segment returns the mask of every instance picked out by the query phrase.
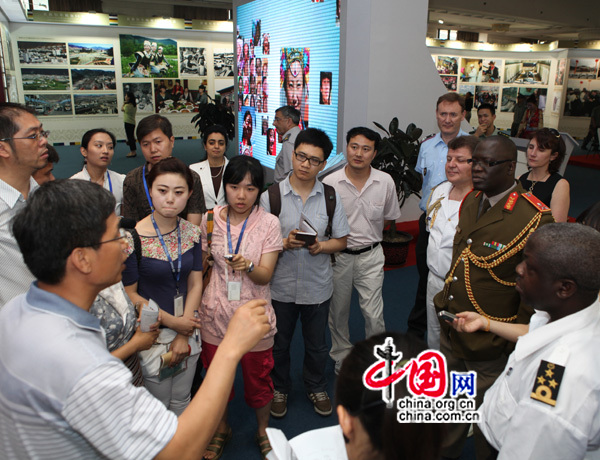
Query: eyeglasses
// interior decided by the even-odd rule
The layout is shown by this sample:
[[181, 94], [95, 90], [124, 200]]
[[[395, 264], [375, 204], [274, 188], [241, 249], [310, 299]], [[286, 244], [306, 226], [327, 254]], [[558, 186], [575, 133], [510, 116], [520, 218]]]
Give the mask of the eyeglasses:
[[319, 158], [313, 157], [309, 157], [303, 153], [300, 153], [294, 152], [296, 159], [302, 163], [306, 162], [308, 160], [310, 165], [315, 167], [325, 162], [325, 160], [320, 160]]
[[101, 245], [102, 244], [111, 242], [119, 240], [127, 237], [127, 232], [125, 229], [121, 228], [120, 227], [119, 232], [120, 236], [115, 238], [99, 242], [97, 245]]
[[471, 158], [472, 159], [468, 159], [465, 161], [473, 166], [489, 167], [489, 168], [508, 162], [512, 162], [516, 160], [514, 160], [508, 159], [496, 161], [482, 160]]
[[44, 138], [48, 138], [50, 134], [50, 130], [43, 130], [45, 131], [40, 131], [36, 133], [29, 136], [24, 137], [20, 137], [6, 138], [0, 139], [0, 141], [6, 141], [22, 139], [38, 140], [43, 137]]

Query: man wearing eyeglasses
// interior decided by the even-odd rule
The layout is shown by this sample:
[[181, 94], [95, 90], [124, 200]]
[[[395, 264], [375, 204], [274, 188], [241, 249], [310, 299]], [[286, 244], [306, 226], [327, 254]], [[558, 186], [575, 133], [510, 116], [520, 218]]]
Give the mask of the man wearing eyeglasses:
[[34, 278], [24, 263], [18, 246], [10, 229], [11, 222], [16, 213], [23, 208], [28, 197], [38, 186], [31, 175], [48, 164], [47, 139], [49, 132], [42, 129], [42, 124], [30, 109], [19, 104], [3, 103], [0, 107], [0, 258], [2, 262], [0, 268], [0, 309], [15, 296], [26, 291]]
[[336, 263], [333, 269], [334, 290], [329, 313], [329, 324], [332, 340], [331, 357], [335, 362], [335, 369], [338, 374], [343, 360], [352, 348], [348, 326], [351, 298], [353, 287], [358, 291], [361, 311], [365, 320], [365, 338], [385, 331], [383, 308], [382, 288], [384, 277], [384, 254], [380, 243], [383, 237], [383, 228], [390, 224], [395, 225], [395, 220], [400, 217], [400, 210], [394, 181], [389, 174], [372, 168], [371, 163], [377, 153], [380, 140], [379, 134], [367, 127], [357, 127], [348, 131], [346, 153], [347, 163], [345, 167], [326, 177], [323, 182], [334, 187], [341, 197], [350, 227], [347, 248], [342, 250], [336, 257]]
[[[290, 375], [290, 344], [299, 316], [301, 320], [305, 351], [303, 374], [304, 386], [316, 412], [320, 415], [327, 416], [333, 412], [327, 391], [325, 369], [328, 359], [326, 336], [330, 300], [333, 290], [333, 274], [329, 256], [346, 248], [346, 239], [350, 231], [341, 199], [335, 190], [335, 208], [332, 220], [331, 234], [327, 236], [328, 217], [326, 200], [333, 198], [326, 195], [324, 185], [315, 178], [324, 167], [333, 147], [331, 141], [325, 132], [314, 128], [309, 128], [300, 132], [295, 141], [291, 174], [278, 184], [281, 204], [279, 216], [283, 238], [283, 249], [271, 280], [271, 296], [277, 322], [277, 332], [275, 336], [273, 349], [274, 367], [271, 374], [275, 391], [270, 414], [279, 418], [287, 414], [287, 398], [292, 386]], [[314, 240], [302, 239], [298, 232], [302, 220], [308, 222], [318, 234]], [[271, 213], [271, 201], [267, 190], [261, 197], [261, 206]]]
[[200, 389], [179, 418], [144, 388], [131, 384], [132, 374], [123, 362], [109, 353], [100, 320], [88, 312], [100, 291], [120, 281], [126, 257], [127, 244], [114, 211], [115, 199], [110, 193], [92, 182], [77, 180], [58, 180], [43, 184], [14, 219], [14, 236], [23, 251], [23, 259], [37, 279], [26, 293], [13, 298], [0, 312], [0, 435], [3, 459], [48, 458], [180, 459], [197, 457], [207, 446], [223, 414], [238, 362], [269, 330], [263, 300], [253, 300], [240, 307], [229, 323], [228, 329]]
[[278, 134], [281, 138], [282, 147], [276, 159], [276, 165], [274, 173], [274, 178], [275, 182], [281, 182], [287, 177], [292, 168], [292, 155], [296, 138], [300, 130], [299, 124], [301, 115], [299, 111], [293, 107], [289, 106], [283, 106], [276, 110], [273, 124]]
[[[531, 307], [522, 302], [515, 288], [516, 268], [522, 259], [522, 250], [530, 234], [541, 226], [554, 221], [549, 208], [523, 188], [514, 176], [517, 157], [516, 145], [503, 135], [481, 139], [471, 158], [473, 190], [463, 201], [455, 237], [451, 266], [442, 291], [435, 296], [434, 303], [437, 311], [445, 310], [454, 314], [464, 311], [475, 311], [490, 320], [527, 324], [533, 312]], [[503, 370], [514, 345], [488, 331], [471, 334], [459, 333], [441, 319], [440, 349], [447, 359], [448, 371], [464, 372], [476, 371], [476, 404], [480, 405], [487, 390]], [[449, 424], [443, 450], [443, 457], [456, 458], [460, 456], [469, 428], [469, 424]], [[477, 458], [490, 458], [490, 446], [475, 426], [475, 445]]]

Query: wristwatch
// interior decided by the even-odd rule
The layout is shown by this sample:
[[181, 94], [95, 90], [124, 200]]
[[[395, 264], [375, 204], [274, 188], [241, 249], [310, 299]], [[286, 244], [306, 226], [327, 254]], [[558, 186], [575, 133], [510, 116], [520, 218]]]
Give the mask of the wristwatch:
[[252, 261], [250, 261], [250, 262], [247, 269], [246, 270], [247, 273], [251, 273], [254, 269], [255, 267]]

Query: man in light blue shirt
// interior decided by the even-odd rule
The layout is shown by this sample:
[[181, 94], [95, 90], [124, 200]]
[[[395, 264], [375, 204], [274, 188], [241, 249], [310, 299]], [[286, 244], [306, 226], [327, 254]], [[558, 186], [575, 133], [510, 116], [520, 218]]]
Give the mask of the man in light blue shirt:
[[[277, 331], [273, 350], [274, 368], [271, 374], [275, 389], [271, 412], [274, 417], [283, 417], [287, 412], [287, 396], [291, 388], [289, 348], [298, 317], [301, 321], [305, 350], [303, 377], [308, 396], [318, 414], [325, 416], [332, 414], [332, 407], [326, 391], [327, 381], [324, 374], [328, 356], [328, 349], [325, 338], [328, 321], [329, 305], [333, 290], [333, 273], [329, 256], [346, 248], [346, 239], [350, 231], [340, 196], [335, 192], [336, 204], [333, 216], [331, 235], [325, 235], [328, 224], [325, 190], [323, 184], [315, 178], [324, 167], [333, 147], [327, 135], [321, 130], [309, 128], [300, 132], [296, 138], [292, 160], [292, 172], [279, 185], [281, 208], [279, 216], [283, 238], [283, 252], [280, 256], [271, 281], [271, 297], [277, 320]], [[316, 240], [311, 244], [296, 238], [302, 213], [318, 233]], [[271, 213], [271, 206], [268, 191], [261, 196], [261, 206]]]
[[440, 132], [427, 138], [422, 142], [415, 170], [423, 175], [423, 183], [419, 207], [423, 212], [419, 220], [419, 235], [416, 246], [417, 267], [419, 272], [419, 283], [414, 305], [408, 319], [408, 331], [423, 339], [427, 327], [426, 304], [426, 295], [428, 274], [427, 259], [427, 252], [428, 234], [425, 223], [427, 202], [433, 188], [446, 180], [445, 169], [449, 142], [458, 136], [469, 135], [459, 127], [466, 116], [464, 97], [456, 93], [449, 92], [439, 97], [436, 106], [436, 119]]

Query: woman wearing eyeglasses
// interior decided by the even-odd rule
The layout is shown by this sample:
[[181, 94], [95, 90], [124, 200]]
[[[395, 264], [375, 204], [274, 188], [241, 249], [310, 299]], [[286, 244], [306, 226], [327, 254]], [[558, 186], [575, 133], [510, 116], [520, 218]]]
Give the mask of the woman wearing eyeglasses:
[[114, 150], [116, 142], [115, 136], [110, 132], [101, 128], [88, 130], [82, 137], [80, 150], [85, 162], [82, 171], [70, 177], [76, 179], [87, 180], [96, 183], [112, 193], [116, 200], [116, 206], [115, 211], [118, 216], [121, 215], [121, 205], [123, 198], [123, 182], [126, 176], [108, 169], [114, 155]]
[[199, 228], [178, 216], [186, 206], [193, 187], [193, 177], [188, 167], [177, 158], [168, 157], [155, 164], [147, 177], [149, 197], [153, 205], [153, 213], [136, 223], [134, 238], [130, 239], [129, 255], [123, 275], [123, 284], [128, 295], [134, 303], [147, 304], [151, 298], [157, 303], [160, 309], [162, 327], [156, 344], [142, 355], [142, 368], [145, 384], [149, 391], [175, 414], [180, 415], [190, 402], [190, 392], [200, 348], [200, 339], [196, 332], [199, 322], [194, 315], [199, 306], [202, 293], [202, 255]]
[[[266, 434], [273, 393], [273, 385], [270, 375], [273, 365], [272, 349], [276, 330], [276, 321], [272, 305], [269, 285], [282, 244], [279, 220], [259, 206], [259, 197], [264, 185], [263, 169], [258, 160], [245, 156], [237, 156], [230, 160], [223, 173], [223, 183], [227, 205], [214, 207], [212, 238], [209, 248], [207, 236], [207, 213], [202, 220], [202, 247], [214, 263], [210, 280], [203, 298], [200, 315], [202, 342], [202, 363], [207, 370], [223, 338], [231, 317], [240, 306], [252, 299], [265, 299], [270, 330], [260, 342], [242, 358], [241, 362], [244, 379], [244, 393], [247, 404], [254, 409], [258, 426], [256, 440], [263, 459], [271, 449]], [[220, 458], [225, 444], [231, 437], [231, 429], [227, 422], [226, 411], [204, 455], [205, 459]]]
[[527, 149], [527, 159], [529, 171], [518, 178], [522, 186], [549, 207], [556, 222], [567, 222], [570, 201], [570, 189], [568, 181], [561, 176], [558, 172], [565, 156], [565, 144], [561, 137], [559, 132], [553, 129], [544, 128], [534, 132]]

